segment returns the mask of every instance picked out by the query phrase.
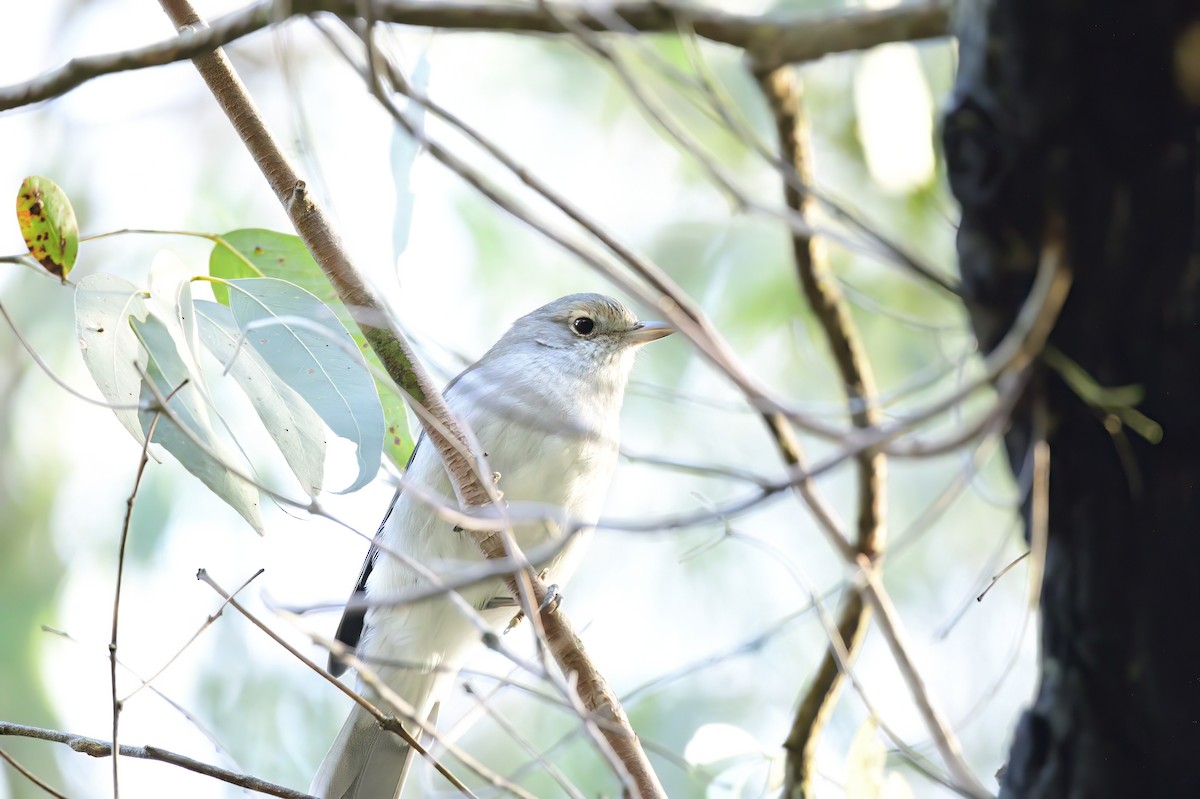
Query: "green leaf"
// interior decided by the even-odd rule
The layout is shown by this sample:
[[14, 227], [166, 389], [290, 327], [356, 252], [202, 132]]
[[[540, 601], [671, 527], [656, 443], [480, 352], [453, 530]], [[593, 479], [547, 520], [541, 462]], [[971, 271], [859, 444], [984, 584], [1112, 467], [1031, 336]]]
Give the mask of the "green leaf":
[[304, 489], [311, 496], [316, 496], [322, 487], [325, 450], [325, 431], [321, 420], [304, 399], [278, 376], [252, 347], [240, 346], [241, 334], [230, 310], [221, 304], [199, 300], [194, 303], [199, 338], [204, 345], [228, 371], [249, 399], [260, 419]]
[[17, 197], [16, 207], [18, 222], [22, 235], [31, 255], [49, 272], [65, 280], [75, 263], [79, 245], [79, 232], [75, 213], [64, 191], [52, 181], [44, 177], [30, 176], [23, 181]]
[[[75, 292], [76, 331], [84, 361], [105, 400], [115, 406], [134, 406], [140, 401], [142, 379], [140, 371], [146, 368], [147, 358], [128, 322], [130, 318], [143, 322], [149, 314], [145, 292], [125, 280], [110, 274], [99, 273], [85, 277], [79, 284]], [[114, 412], [120, 422], [140, 444], [145, 441], [136, 407], [115, 407]]]
[[[300, 237], [259, 229], [240, 229], [225, 234], [220, 237], [224, 244], [216, 244], [210, 256], [209, 271], [211, 276], [229, 280], [269, 276], [279, 277], [307, 288], [305, 274], [323, 277]], [[217, 300], [224, 305], [229, 305], [229, 288], [222, 283], [214, 282], [213, 290]]]
[[[345, 329], [349, 331], [361, 352], [376, 373], [385, 373], [382, 365], [335, 291], [299, 237], [262, 229], [244, 229], [230, 232], [220, 237], [226, 245], [216, 244], [210, 259], [210, 275], [229, 280], [250, 277], [274, 277], [293, 283], [313, 295], [332, 310]], [[376, 380], [376, 388], [383, 410], [386, 427], [383, 449], [394, 464], [401, 468], [405, 467], [415, 442], [409, 431], [405, 403], [390, 380]], [[226, 285], [213, 281], [214, 294], [222, 304], [229, 304], [229, 291]]]
[[230, 310], [247, 343], [282, 380], [304, 398], [335, 434], [351, 441], [357, 446], [358, 477], [343, 493], [355, 491], [373, 479], [380, 466], [385, 424], [379, 400], [369, 371], [355, 342], [330, 309], [312, 294], [289, 282], [270, 278], [230, 280]]
[[[171, 416], [148, 409], [138, 412], [143, 435], [147, 435], [155, 417], [160, 416], [151, 442], [160, 444], [188, 470], [244, 517], [257, 532], [262, 532], [263, 526], [259, 511], [259, 496], [256, 488], [233, 474], [227, 465], [227, 458], [216, 441], [202, 396], [188, 368], [179, 353], [171, 333], [163, 322], [155, 316], [148, 316], [142, 321], [131, 319], [130, 324], [148, 355], [146, 366], [147, 376], [162, 397], [169, 398], [165, 406], [172, 411]], [[156, 403], [156, 399], [147, 382], [142, 384], [142, 399], [148, 404]]]

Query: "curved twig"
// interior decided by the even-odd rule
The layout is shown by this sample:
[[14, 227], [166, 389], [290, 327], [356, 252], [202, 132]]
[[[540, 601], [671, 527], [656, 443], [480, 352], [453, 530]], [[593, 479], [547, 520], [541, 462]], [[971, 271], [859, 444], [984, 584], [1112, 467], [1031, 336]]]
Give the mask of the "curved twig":
[[36, 786], [46, 793], [58, 799], [67, 799], [66, 795], [61, 793], [55, 789], [14, 758], [7, 752], [0, 747], [0, 759], [4, 760], [15, 770]]
[[[844, 387], [854, 427], [870, 431], [881, 421], [872, 369], [842, 293], [831, 274], [820, 243], [795, 231], [792, 238], [795, 264], [804, 294], [825, 336]], [[831, 647], [827, 651], [799, 707], [784, 745], [787, 755], [785, 797], [812, 797], [817, 740], [837, 701], [843, 682], [843, 665]], [[781, 158], [798, 172], [800, 187], [811, 183], [806, 124], [802, 104], [802, 88], [789, 67], [755, 75], [776, 122]], [[870, 448], [856, 455], [859, 498], [857, 535], [853, 547], [857, 555], [874, 561], [884, 546], [886, 458], [878, 448]], [[869, 621], [870, 611], [859, 590], [848, 595], [836, 628], [845, 650], [845, 664], [852, 662], [861, 647]], [[798, 214], [807, 214], [810, 198], [795, 182], [784, 181], [785, 203]]]

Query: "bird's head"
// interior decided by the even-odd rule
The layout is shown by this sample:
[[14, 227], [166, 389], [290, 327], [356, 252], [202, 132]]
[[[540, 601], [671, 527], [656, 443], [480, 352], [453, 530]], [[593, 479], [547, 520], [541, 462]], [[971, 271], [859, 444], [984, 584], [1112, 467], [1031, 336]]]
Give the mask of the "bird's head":
[[566, 296], [545, 305], [517, 320], [497, 346], [518, 344], [560, 351], [563, 358], [581, 370], [600, 369], [614, 365], [627, 372], [637, 346], [666, 336], [675, 331], [671, 326], [658, 322], [642, 322], [619, 301], [600, 294], [582, 293]]

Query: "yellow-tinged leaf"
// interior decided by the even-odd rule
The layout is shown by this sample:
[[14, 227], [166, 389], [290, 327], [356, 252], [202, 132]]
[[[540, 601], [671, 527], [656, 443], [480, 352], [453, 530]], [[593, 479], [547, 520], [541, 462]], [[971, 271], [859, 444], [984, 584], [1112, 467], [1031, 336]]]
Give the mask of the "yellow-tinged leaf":
[[886, 750], [876, 736], [877, 726], [873, 718], [868, 718], [855, 734], [847, 755], [845, 793], [847, 799], [881, 799], [884, 780], [884, 768], [886, 760]]
[[18, 194], [16, 208], [19, 227], [30, 254], [49, 272], [65, 280], [75, 263], [79, 245], [79, 232], [75, 213], [64, 191], [52, 181], [44, 177], [30, 176], [23, 181]]

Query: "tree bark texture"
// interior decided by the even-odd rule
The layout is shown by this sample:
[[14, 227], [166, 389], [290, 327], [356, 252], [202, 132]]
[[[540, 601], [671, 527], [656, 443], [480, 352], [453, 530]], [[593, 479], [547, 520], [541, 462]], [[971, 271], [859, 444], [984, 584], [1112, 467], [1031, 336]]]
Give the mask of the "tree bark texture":
[[1112, 409], [1086, 403], [1052, 370], [1042, 365], [1013, 420], [1006, 442], [1013, 471], [1020, 474], [1041, 417], [1051, 451], [1048, 538], [1041, 602], [1040, 682], [1036, 698], [1018, 724], [1001, 787], [1001, 797], [1200, 797], [1200, 407], [1200, 222], [1197, 218], [1200, 144], [1200, 3], [1191, 0], [992, 0], [967, 4], [960, 19], [961, 63], [955, 97], [943, 129], [951, 183], [963, 209], [957, 249], [969, 309], [982, 346], [989, 350], [1006, 331], [1024, 297], [1044, 246], [1060, 243], [1075, 281], [1049, 345], [1075, 362], [1101, 387], [1139, 386], [1145, 393], [1138, 410], [1162, 426], [1162, 442], [1153, 445], [1120, 424]]

